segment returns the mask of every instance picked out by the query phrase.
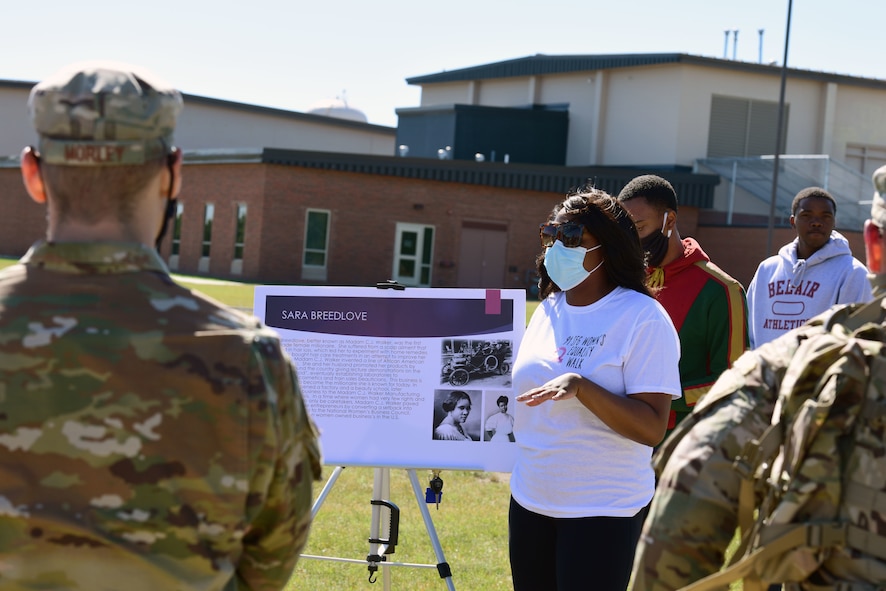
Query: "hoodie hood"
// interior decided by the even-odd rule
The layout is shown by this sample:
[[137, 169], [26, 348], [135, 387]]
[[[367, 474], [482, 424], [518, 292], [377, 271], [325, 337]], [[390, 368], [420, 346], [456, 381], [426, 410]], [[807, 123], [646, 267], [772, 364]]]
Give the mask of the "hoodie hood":
[[832, 231], [829, 240], [818, 250], [807, 259], [798, 259], [798, 238], [780, 248], [778, 254], [783, 259], [788, 267], [792, 269], [793, 275], [792, 281], [793, 285], [800, 285], [808, 269], [839, 256], [853, 256], [847, 239], [837, 231]]
[[664, 266], [666, 276], [678, 273], [684, 269], [691, 266], [700, 261], [710, 261], [709, 257], [702, 249], [698, 242], [694, 238], [688, 237], [682, 239], [683, 251], [683, 256], [677, 258]]
[[657, 269], [663, 269], [665, 277], [670, 277], [679, 273], [689, 267], [700, 261], [710, 261], [710, 259], [695, 239], [691, 238], [682, 238], [683, 255], [666, 264], [662, 267], [651, 268], [647, 268], [647, 273], [652, 273]]

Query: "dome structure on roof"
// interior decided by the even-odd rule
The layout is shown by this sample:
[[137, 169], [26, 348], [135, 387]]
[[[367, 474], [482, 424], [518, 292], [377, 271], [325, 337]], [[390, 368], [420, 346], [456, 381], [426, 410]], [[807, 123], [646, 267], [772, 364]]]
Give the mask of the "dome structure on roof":
[[366, 123], [368, 122], [366, 115], [361, 111], [348, 105], [346, 101], [341, 98], [337, 97], [333, 99], [324, 99], [316, 102], [309, 106], [307, 113], [312, 114]]

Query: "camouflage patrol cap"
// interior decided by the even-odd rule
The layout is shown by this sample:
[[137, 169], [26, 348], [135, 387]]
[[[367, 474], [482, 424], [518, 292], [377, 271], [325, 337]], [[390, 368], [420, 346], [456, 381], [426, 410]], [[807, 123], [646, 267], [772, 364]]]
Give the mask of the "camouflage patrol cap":
[[29, 110], [39, 138], [38, 148], [42, 160], [48, 163], [81, 166], [95, 166], [141, 164], [171, 151], [176, 119], [182, 108], [182, 97], [178, 91], [154, 75], [131, 65], [109, 62], [88, 62], [69, 65], [35, 86], [30, 93]]
[[880, 228], [886, 228], [886, 166], [882, 166], [873, 173], [872, 178], [875, 189], [871, 210], [871, 220]]

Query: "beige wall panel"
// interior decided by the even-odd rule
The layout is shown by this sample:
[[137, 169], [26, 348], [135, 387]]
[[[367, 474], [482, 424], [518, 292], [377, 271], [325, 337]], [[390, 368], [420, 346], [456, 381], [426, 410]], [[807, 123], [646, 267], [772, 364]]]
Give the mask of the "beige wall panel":
[[606, 82], [597, 82], [599, 77], [592, 73], [585, 72], [577, 74], [544, 76], [540, 84], [539, 102], [543, 104], [565, 103], [569, 105], [569, 138], [567, 146], [567, 165], [574, 166], [595, 165], [592, 160], [593, 144], [604, 126], [598, 121], [598, 108], [596, 96], [596, 85]]
[[676, 141], [679, 126], [680, 72], [679, 67], [658, 67], [654, 68], [629, 68], [611, 72], [608, 85], [606, 118], [602, 152], [599, 159], [600, 165], [674, 164], [676, 154]]
[[28, 113], [27, 104], [29, 90], [25, 89], [0, 87], [0, 157], [19, 154], [23, 147], [36, 143], [36, 136], [33, 130]]
[[836, 97], [835, 123], [833, 133], [832, 156], [843, 161], [845, 156], [847, 143], [859, 144], [871, 146], [886, 146], [886, 93], [878, 90], [845, 85], [840, 85], [837, 90]]
[[457, 104], [470, 104], [470, 83], [466, 81], [461, 81], [422, 86], [420, 105], [422, 107]]
[[352, 128], [294, 120], [263, 113], [242, 111], [227, 108], [186, 102], [176, 133], [176, 141], [186, 149], [239, 148], [260, 148], [267, 147], [303, 150], [384, 155], [394, 155], [395, 134], [391, 132], [370, 132]]

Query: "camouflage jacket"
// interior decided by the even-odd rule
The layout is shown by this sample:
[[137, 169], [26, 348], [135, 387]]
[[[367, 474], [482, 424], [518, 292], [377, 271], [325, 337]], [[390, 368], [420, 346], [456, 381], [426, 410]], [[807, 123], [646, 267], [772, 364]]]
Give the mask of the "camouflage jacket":
[[314, 480], [320, 477], [320, 457], [316, 430], [305, 409], [295, 372], [274, 333], [256, 320], [175, 283], [154, 250], [134, 244], [36, 244], [20, 262], [0, 273], [0, 588], [7, 590], [150, 590], [283, 589], [308, 536]]
[[[804, 337], [822, 329], [822, 318], [832, 316], [838, 323], [853, 310], [853, 305], [830, 309], [804, 326], [741, 356], [731, 369], [726, 371], [695, 408], [693, 412], [665, 442], [655, 459], [659, 481], [637, 550], [630, 591], [674, 591], [719, 570], [723, 565], [725, 552], [736, 531], [740, 477], [732, 463], [749, 441], [759, 438], [769, 425], [780, 387], [790, 361]], [[848, 551], [835, 553], [816, 571], [817, 589], [830, 589], [842, 581], [870, 582], [871, 586], [860, 585], [859, 589], [880, 589], [886, 578], [886, 564], [879, 560], [847, 555]], [[883, 276], [873, 277], [875, 297], [880, 295], [886, 283]], [[881, 323], [886, 319], [886, 310], [881, 310]], [[667, 450], [670, 454], [665, 464], [662, 457]]]

